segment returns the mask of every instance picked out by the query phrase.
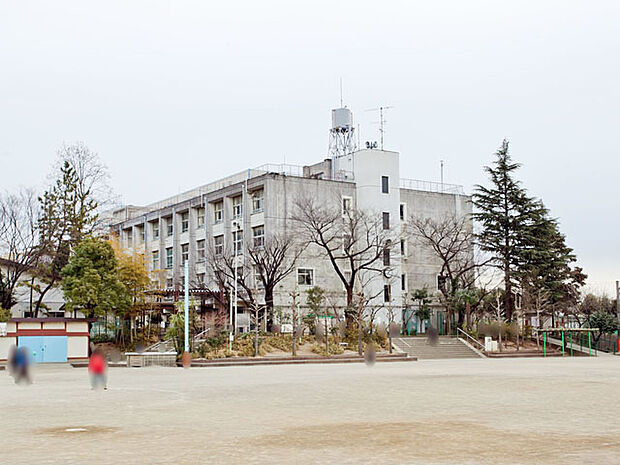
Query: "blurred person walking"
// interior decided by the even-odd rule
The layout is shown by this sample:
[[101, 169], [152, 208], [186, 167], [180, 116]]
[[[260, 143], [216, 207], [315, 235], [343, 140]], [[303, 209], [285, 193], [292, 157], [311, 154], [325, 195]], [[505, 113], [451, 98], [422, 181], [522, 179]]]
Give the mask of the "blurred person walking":
[[101, 349], [97, 348], [93, 352], [90, 358], [89, 363], [89, 370], [91, 385], [91, 389], [96, 389], [101, 386], [105, 390], [107, 390], [107, 377], [106, 373], [107, 369], [107, 363]]
[[16, 385], [24, 381], [28, 384], [31, 384], [32, 382], [29, 371], [30, 360], [30, 356], [27, 347], [20, 347], [15, 349], [12, 355], [13, 358], [12, 363], [13, 368], [12, 369], [14, 378]]

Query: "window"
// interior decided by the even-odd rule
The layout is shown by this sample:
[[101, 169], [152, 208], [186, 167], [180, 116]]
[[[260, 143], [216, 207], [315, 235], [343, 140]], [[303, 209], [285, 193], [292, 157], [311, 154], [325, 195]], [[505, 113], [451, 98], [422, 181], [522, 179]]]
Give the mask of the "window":
[[205, 221], [205, 209], [203, 208], [198, 208], [197, 211], [197, 228], [200, 229], [204, 227]]
[[391, 289], [390, 285], [386, 285], [388, 284], [384, 285], [384, 302], [391, 302]]
[[406, 278], [406, 274], [401, 274], [401, 289], [402, 291], [406, 291], [406, 286], [407, 282]]
[[185, 265], [189, 258], [189, 244], [182, 244], [181, 247], [181, 265]]
[[383, 212], [382, 217], [383, 225], [383, 229], [386, 230], [390, 228], [390, 213], [388, 212]]
[[233, 248], [236, 255], [242, 254], [243, 250], [243, 231], [232, 231]]
[[172, 268], [173, 266], [173, 248], [171, 247], [167, 248], [166, 249], [166, 268]]
[[155, 240], [159, 238], [159, 221], [152, 223], [152, 238]]
[[400, 252], [402, 257], [406, 257], [406, 243], [405, 239], [401, 239], [400, 242]]
[[197, 261], [204, 261], [205, 257], [205, 240], [198, 240], [196, 243], [196, 249]]
[[145, 241], [145, 234], [144, 227], [141, 226], [136, 228], [138, 239], [140, 244], [143, 244]]
[[264, 289], [264, 285], [262, 279], [261, 281], [260, 273], [257, 266], [254, 266], [253, 269], [254, 276], [255, 288], [260, 290]]
[[220, 256], [223, 254], [224, 244], [224, 235], [214, 236], [214, 252], [216, 256]]
[[253, 246], [256, 248], [260, 248], [264, 247], [264, 226], [258, 226], [253, 228]]
[[441, 291], [444, 286], [446, 286], [446, 277], [441, 275], [437, 275], [437, 290]]
[[382, 193], [386, 193], [385, 194], [389, 193], [389, 177], [387, 176], [382, 176], [381, 179]]
[[254, 213], [258, 213], [263, 211], [263, 199], [264, 193], [263, 189], [262, 189], [255, 191], [252, 195], [252, 212]]
[[126, 231], [126, 241], [129, 247], [133, 246], [132, 245], [132, 241], [133, 237], [132, 230], [130, 229]]
[[221, 201], [214, 203], [214, 223], [217, 224], [222, 222], [223, 220], [223, 203], [224, 202]]
[[159, 250], [152, 252], [152, 270], [160, 269], [159, 268]]
[[171, 278], [167, 278], [166, 281], [166, 288], [170, 288], [169, 289], [173, 288], [173, 279]]
[[232, 199], [233, 205], [233, 219], [240, 218], [242, 215], [242, 196], [237, 196]]
[[196, 276], [196, 280], [198, 285], [202, 287], [205, 283], [205, 273], [197, 273]]
[[351, 210], [352, 200], [352, 198], [350, 197], [343, 196], [342, 199], [342, 213], [343, 215], [347, 215]]
[[401, 221], [405, 221], [406, 219], [406, 204], [404, 203], [400, 203], [399, 210], [400, 219]]
[[187, 232], [189, 228], [189, 213], [187, 212], [185, 212], [181, 214], [181, 233]]
[[313, 274], [314, 270], [312, 269], [307, 269], [299, 268], [297, 271], [298, 285], [305, 285], [312, 286], [313, 284]]
[[390, 266], [390, 249], [387, 247], [386, 246], [383, 250], [383, 265], [386, 266]]
[[167, 235], [168, 237], [173, 235], [173, 231], [174, 229], [173, 225], [173, 221], [172, 217], [170, 217], [166, 220], [167, 228]]

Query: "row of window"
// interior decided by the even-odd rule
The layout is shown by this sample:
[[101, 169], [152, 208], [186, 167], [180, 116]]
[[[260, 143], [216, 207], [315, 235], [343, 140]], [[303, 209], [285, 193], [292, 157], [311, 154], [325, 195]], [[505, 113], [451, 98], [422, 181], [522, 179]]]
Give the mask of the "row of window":
[[[251, 193], [252, 205], [252, 213], [259, 213], [263, 211], [263, 190], [261, 189]], [[243, 197], [240, 195], [232, 198], [232, 215], [233, 219], [241, 218], [243, 211]], [[216, 224], [223, 222], [223, 201], [213, 202], [213, 223]], [[180, 214], [180, 219], [181, 233], [188, 232], [190, 225], [190, 221], [189, 212], [185, 211]], [[204, 228], [205, 222], [205, 208], [196, 208], [196, 229]], [[159, 239], [160, 235], [160, 226], [159, 221], [149, 222], [151, 230], [151, 236], [153, 240]], [[174, 231], [174, 223], [172, 217], [162, 219], [165, 223], [165, 230], [168, 237], [173, 235]], [[142, 243], [145, 239], [145, 232], [142, 227], [137, 227]], [[132, 243], [132, 230], [126, 230], [126, 239], [128, 243]]]
[[[252, 240], [254, 248], [259, 248], [264, 246], [265, 236], [264, 226], [263, 225], [252, 228]], [[243, 250], [243, 231], [232, 231], [232, 241], [234, 253], [241, 254]], [[219, 235], [213, 237], [214, 243], [214, 252], [217, 257], [224, 253], [224, 235]], [[202, 239], [196, 242], [196, 255], [197, 261], [203, 261], [205, 258], [205, 247], [206, 241]], [[174, 260], [173, 247], [169, 247], [165, 249], [165, 268], [172, 268]], [[181, 245], [181, 266], [189, 259], [189, 244], [185, 243]], [[152, 252], [152, 270], [160, 269], [160, 252], [157, 250]]]
[[[314, 286], [314, 270], [309, 268], [297, 268], [297, 284], [301, 286]], [[384, 288], [383, 298], [384, 296], [384, 302], [391, 302], [392, 298], [391, 285], [385, 283]], [[401, 278], [401, 288], [403, 291], [406, 290], [406, 275], [402, 273]]]

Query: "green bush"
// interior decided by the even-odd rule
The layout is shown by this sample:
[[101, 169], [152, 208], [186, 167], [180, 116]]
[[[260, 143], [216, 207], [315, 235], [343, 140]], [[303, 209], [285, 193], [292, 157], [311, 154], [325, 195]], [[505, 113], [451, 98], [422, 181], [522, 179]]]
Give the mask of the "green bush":
[[12, 315], [11, 316], [11, 311], [0, 306], [0, 322], [8, 322]]
[[91, 337], [90, 341], [95, 344], [99, 343], [103, 343], [114, 342], [114, 338], [107, 334], [103, 333], [102, 334], [98, 334], [92, 337]]

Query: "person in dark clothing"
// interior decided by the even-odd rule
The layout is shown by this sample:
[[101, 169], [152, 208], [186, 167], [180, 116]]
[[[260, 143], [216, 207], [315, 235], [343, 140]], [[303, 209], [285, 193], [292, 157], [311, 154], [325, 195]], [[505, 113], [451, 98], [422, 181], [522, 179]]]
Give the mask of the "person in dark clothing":
[[14, 364], [14, 375], [15, 383], [18, 384], [24, 381], [28, 384], [31, 384], [32, 382], [29, 371], [30, 361], [30, 355], [26, 347], [18, 347], [15, 353]]

